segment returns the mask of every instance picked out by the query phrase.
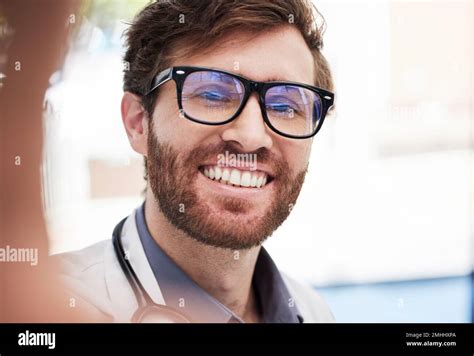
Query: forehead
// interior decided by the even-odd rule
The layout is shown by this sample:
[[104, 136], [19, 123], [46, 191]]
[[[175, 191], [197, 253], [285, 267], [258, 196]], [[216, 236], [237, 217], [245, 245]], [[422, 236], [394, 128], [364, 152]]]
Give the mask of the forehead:
[[314, 59], [300, 32], [294, 26], [282, 26], [268, 31], [256, 34], [243, 31], [235, 31], [225, 36], [214, 45], [201, 51], [174, 60], [172, 65], [203, 66], [217, 68], [237, 73], [254, 80], [261, 81], [281, 80], [301, 82], [308, 84], [314, 84]]

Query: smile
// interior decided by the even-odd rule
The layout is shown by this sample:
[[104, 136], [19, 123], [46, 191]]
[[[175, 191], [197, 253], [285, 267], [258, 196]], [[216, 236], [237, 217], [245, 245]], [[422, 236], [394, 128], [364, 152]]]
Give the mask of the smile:
[[262, 188], [274, 179], [265, 172], [259, 171], [239, 170], [238, 168], [230, 167], [208, 166], [202, 166], [198, 168], [202, 174], [209, 179], [221, 184], [247, 188]]

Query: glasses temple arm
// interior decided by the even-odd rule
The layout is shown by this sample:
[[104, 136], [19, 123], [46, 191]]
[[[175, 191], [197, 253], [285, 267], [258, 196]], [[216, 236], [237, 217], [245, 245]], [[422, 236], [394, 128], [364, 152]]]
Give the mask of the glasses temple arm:
[[148, 95], [158, 88], [158, 87], [172, 79], [172, 68], [168, 68], [156, 75], [152, 83], [151, 88], [145, 95], [146, 96]]

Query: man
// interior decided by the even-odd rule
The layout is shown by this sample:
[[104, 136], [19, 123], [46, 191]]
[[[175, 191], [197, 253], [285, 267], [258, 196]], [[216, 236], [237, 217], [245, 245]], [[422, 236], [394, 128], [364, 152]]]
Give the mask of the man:
[[332, 322], [333, 318], [330, 310], [317, 294], [280, 273], [261, 244], [288, 216], [299, 194], [306, 173], [313, 137], [320, 129], [327, 111], [333, 105], [332, 81], [328, 65], [320, 51], [322, 46], [321, 29], [316, 26], [317, 11], [305, 0], [221, 0], [209, 2], [177, 0], [154, 2], [142, 10], [126, 33], [127, 49], [125, 56], [124, 93], [121, 106], [123, 123], [132, 148], [145, 158], [147, 185], [145, 203], [115, 228], [113, 241], [107, 240], [83, 250], [62, 255], [64, 278], [78, 305], [114, 321], [237, 322]]

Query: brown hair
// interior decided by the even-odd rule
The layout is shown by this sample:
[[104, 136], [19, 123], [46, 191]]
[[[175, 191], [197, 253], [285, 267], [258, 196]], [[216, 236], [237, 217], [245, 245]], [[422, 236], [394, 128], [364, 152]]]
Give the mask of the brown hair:
[[125, 34], [127, 50], [123, 59], [127, 65], [124, 71], [124, 89], [142, 97], [142, 104], [150, 116], [152, 112], [157, 95], [143, 96], [156, 74], [167, 67], [177, 49], [182, 50], [187, 54], [209, 48], [224, 36], [235, 30], [243, 29], [257, 33], [283, 25], [292, 24], [300, 31], [313, 55], [315, 63], [315, 85], [328, 90], [333, 90], [333, 83], [328, 63], [320, 51], [323, 46], [322, 36], [325, 25], [323, 17], [309, 0], [219, 0], [207, 1], [185, 0], [158, 0], [149, 4], [138, 14]]

